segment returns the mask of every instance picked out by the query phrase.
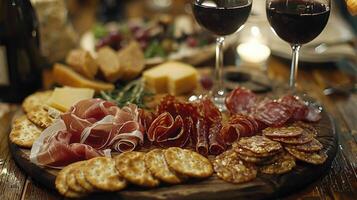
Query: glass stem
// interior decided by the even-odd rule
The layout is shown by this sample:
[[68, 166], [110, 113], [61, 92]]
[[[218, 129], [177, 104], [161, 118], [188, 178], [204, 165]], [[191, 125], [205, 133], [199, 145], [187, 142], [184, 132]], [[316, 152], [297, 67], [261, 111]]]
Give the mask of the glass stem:
[[292, 46], [291, 44], [292, 52], [292, 61], [291, 65], [290, 78], [289, 85], [291, 92], [295, 92], [296, 88], [296, 82], [298, 70], [298, 68], [299, 52], [301, 45], [297, 44], [293, 44]]
[[216, 47], [216, 60], [215, 79], [215, 88], [216, 88], [214, 92], [215, 92], [215, 97], [218, 93], [219, 96], [222, 96], [224, 94], [223, 75], [223, 47], [225, 38], [223, 37], [218, 37], [216, 41], [217, 42]]

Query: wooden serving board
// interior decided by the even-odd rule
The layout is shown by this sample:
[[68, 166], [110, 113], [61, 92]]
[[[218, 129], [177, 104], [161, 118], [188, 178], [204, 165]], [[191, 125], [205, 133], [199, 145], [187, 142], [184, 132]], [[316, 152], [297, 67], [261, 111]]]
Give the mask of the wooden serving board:
[[[324, 111], [320, 122], [314, 125], [319, 132], [318, 139], [324, 146], [324, 151], [326, 151], [328, 158], [324, 164], [316, 166], [300, 162], [298, 162], [296, 167], [291, 172], [281, 175], [272, 175], [258, 174], [258, 177], [253, 181], [241, 184], [231, 184], [223, 181], [214, 175], [208, 179], [191, 181], [184, 184], [176, 185], [161, 185], [160, 187], [152, 189], [145, 189], [133, 186], [132, 185], [123, 191], [115, 193], [102, 193], [94, 194], [90, 197], [101, 199], [132, 199], [136, 198], [141, 199], [229, 199], [258, 199], [275, 198], [290, 194], [304, 187], [323, 176], [330, 168], [337, 151], [337, 135], [335, 126], [333, 121], [329, 114]], [[9, 142], [9, 147], [15, 161], [19, 166], [25, 172], [36, 181], [40, 183], [45, 187], [54, 190], [55, 186], [54, 184], [56, 175], [59, 171], [52, 169], [40, 167], [34, 164], [29, 161], [29, 150], [23, 149]]]

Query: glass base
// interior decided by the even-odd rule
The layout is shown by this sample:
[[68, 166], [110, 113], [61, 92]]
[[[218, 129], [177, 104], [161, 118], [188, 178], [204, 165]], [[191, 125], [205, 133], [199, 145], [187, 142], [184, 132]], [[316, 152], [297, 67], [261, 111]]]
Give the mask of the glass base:
[[227, 111], [226, 104], [225, 106], [225, 101], [226, 93], [223, 91], [221, 90], [212, 95], [212, 100], [213, 102], [221, 112], [223, 112]]

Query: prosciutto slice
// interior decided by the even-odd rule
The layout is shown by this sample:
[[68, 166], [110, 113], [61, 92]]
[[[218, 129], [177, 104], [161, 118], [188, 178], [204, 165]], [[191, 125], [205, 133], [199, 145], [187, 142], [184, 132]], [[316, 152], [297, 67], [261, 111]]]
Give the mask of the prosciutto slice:
[[31, 161], [37, 164], [53, 167], [61, 167], [73, 162], [92, 158], [98, 156], [110, 156], [111, 150], [122, 152], [134, 150], [137, 146], [143, 143], [144, 137], [144, 128], [139, 119], [139, 114], [140, 110], [134, 105], [129, 105], [121, 109], [110, 102], [99, 99], [88, 99], [79, 102], [73, 106], [67, 113], [62, 114], [60, 118], [54, 124], [47, 128], [35, 142], [32, 148], [30, 157]]

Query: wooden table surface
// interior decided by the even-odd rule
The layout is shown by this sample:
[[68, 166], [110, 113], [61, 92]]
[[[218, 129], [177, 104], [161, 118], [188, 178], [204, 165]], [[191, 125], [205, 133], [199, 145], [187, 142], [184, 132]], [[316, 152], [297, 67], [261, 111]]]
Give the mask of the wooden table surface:
[[[350, 83], [354, 81], [352, 77], [332, 64], [320, 65], [322, 64], [306, 64], [300, 68], [298, 82], [299, 86], [311, 96], [323, 104], [328, 112], [332, 114], [337, 125], [339, 136], [339, 150], [331, 168], [328, 174], [320, 180], [310, 185], [307, 185], [305, 189], [295, 194], [283, 198], [288, 200], [299, 199], [320, 200], [329, 199], [357, 199], [357, 97], [357, 92], [348, 96], [325, 96], [322, 92], [325, 87], [329, 85], [336, 85]], [[8, 149], [8, 137], [10, 126], [11, 115], [19, 106], [0, 105], [0, 200], [6, 200], [29, 199], [37, 200], [54, 199], [63, 199], [54, 191], [50, 191], [35, 182], [18, 168], [14, 162]], [[267, 73], [269, 78], [279, 84], [286, 83], [289, 72], [288, 62], [275, 58], [271, 58], [268, 64], [269, 68]]]

